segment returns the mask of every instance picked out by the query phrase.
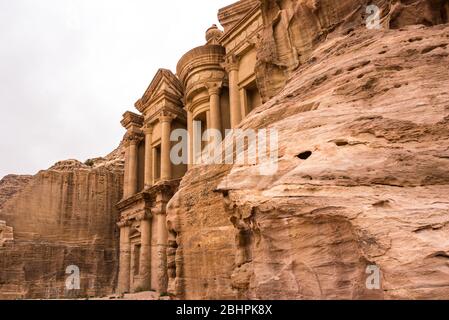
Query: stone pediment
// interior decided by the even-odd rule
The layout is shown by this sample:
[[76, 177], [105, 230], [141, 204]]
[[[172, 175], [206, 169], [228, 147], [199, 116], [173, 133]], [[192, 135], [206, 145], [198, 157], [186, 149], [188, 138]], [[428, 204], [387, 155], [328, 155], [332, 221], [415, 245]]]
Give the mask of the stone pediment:
[[169, 70], [165, 69], [159, 69], [145, 93], [141, 99], [136, 103], [136, 107], [140, 112], [145, 113], [146, 110], [156, 104], [159, 104], [161, 101], [166, 100], [170, 102], [174, 105], [177, 105], [182, 108], [183, 88], [181, 83], [177, 77]]
[[226, 34], [230, 30], [240, 21], [252, 10], [256, 7], [260, 7], [260, 1], [256, 0], [242, 0], [237, 2], [223, 8], [219, 10], [218, 17], [220, 23], [223, 27]]

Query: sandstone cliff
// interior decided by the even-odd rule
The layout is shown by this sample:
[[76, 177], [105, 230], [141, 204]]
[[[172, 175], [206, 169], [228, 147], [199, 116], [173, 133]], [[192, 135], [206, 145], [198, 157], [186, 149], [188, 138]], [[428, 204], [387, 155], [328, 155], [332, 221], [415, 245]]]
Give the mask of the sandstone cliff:
[[261, 40], [258, 45], [258, 65], [256, 69], [258, 84], [264, 101], [275, 96], [285, 85], [287, 80], [297, 68], [308, 61], [317, 45], [337, 35], [347, 33], [360, 28], [365, 28], [375, 15], [374, 11], [366, 8], [370, 5], [378, 6], [380, 22], [383, 28], [392, 29], [398, 29], [404, 26], [420, 24], [430, 26], [449, 22], [449, 0], [343, 0], [339, 1], [329, 0], [261, 0], [264, 23], [264, 29]]
[[[184, 178], [179, 191], [169, 204], [168, 224], [170, 232], [169, 264], [171, 268], [170, 292], [180, 298], [197, 299], [255, 298], [260, 299], [323, 299], [408, 298], [449, 299], [449, 146], [449, 25], [437, 25], [447, 21], [448, 1], [377, 1], [386, 10], [383, 30], [368, 30], [361, 25], [360, 7], [366, 1], [263, 1], [267, 30], [261, 44], [260, 79], [267, 89], [265, 97], [275, 97], [255, 110], [241, 124], [242, 128], [272, 128], [280, 131], [279, 170], [275, 176], [261, 177], [257, 166], [218, 166], [196, 167]], [[366, 268], [373, 264], [381, 269], [381, 290], [368, 290]], [[282, 74], [272, 73], [282, 65]]]
[[0, 210], [6, 201], [10, 199], [26, 185], [32, 178], [32, 176], [26, 175], [8, 175], [0, 180]]
[[[115, 288], [118, 264], [118, 236], [115, 223], [119, 216], [114, 205], [121, 199], [123, 182], [123, 164], [121, 148], [107, 157], [88, 160], [85, 164], [74, 160], [59, 162], [48, 170], [40, 172], [29, 180], [14, 197], [9, 197], [0, 210], [0, 220], [5, 221], [7, 226], [13, 229], [13, 241], [6, 242], [0, 249], [0, 299], [29, 298], [58, 298], [94, 296], [101, 296], [113, 293]], [[67, 277], [66, 268], [73, 265], [80, 269], [81, 285], [80, 290], [67, 291], [65, 284]]]
[[[274, 176], [260, 176], [258, 166], [211, 166], [194, 168], [184, 177], [179, 191], [170, 202], [167, 223], [169, 230], [168, 264], [170, 293], [178, 298], [199, 299], [330, 299], [401, 298], [449, 299], [449, 200], [449, 93], [449, 4], [448, 0], [340, 0], [261, 0], [265, 28], [258, 44], [257, 82], [266, 103], [252, 112], [240, 126], [245, 129], [271, 128], [280, 131], [279, 170]], [[115, 223], [118, 217], [115, 205], [122, 196], [123, 152], [121, 147], [106, 157], [91, 159], [83, 163], [75, 160], [63, 161], [33, 177], [8, 176], [0, 184], [0, 298], [50, 298], [100, 296], [112, 293], [116, 287], [118, 263], [118, 235]], [[366, 30], [366, 6], [373, 3], [381, 7], [381, 30]], [[66, 267], [79, 266], [81, 274], [81, 290], [65, 291]], [[368, 266], [377, 266], [381, 271], [381, 290], [370, 290], [366, 285]]]

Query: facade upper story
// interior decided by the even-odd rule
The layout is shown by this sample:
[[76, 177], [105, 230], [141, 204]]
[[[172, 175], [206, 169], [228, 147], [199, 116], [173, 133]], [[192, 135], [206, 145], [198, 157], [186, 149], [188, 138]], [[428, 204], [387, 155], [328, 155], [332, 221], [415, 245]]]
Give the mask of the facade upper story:
[[[138, 113], [129, 111], [124, 114], [122, 124], [126, 130], [125, 141], [125, 163], [124, 200], [160, 183], [181, 179], [204, 146], [197, 146], [189, 139], [187, 149], [188, 164], [177, 164], [170, 161], [170, 152], [175, 143], [170, 138], [172, 131], [178, 129], [185, 129], [191, 138], [198, 130], [217, 129], [224, 135], [227, 129], [236, 128], [245, 117], [255, 108], [262, 104], [255, 73], [256, 63], [256, 44], [262, 30], [263, 24], [259, 0], [243, 0], [221, 9], [217, 14], [223, 30], [214, 25], [206, 31], [206, 43], [202, 46], [192, 49], [181, 57], [177, 65], [176, 74], [167, 69], [160, 69], [141, 98], [135, 104]], [[194, 122], [201, 124], [200, 128], [194, 126]]]

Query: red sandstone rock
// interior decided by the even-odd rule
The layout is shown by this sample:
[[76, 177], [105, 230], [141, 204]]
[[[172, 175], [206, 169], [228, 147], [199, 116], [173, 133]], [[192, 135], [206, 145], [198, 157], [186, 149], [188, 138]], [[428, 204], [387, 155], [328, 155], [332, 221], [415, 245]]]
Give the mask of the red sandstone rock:
[[[373, 298], [396, 299], [449, 299], [448, 237], [449, 213], [449, 162], [448, 158], [449, 132], [449, 25], [431, 27], [411, 26], [396, 30], [370, 31], [362, 28], [347, 34], [334, 35], [311, 52], [306, 60], [293, 72], [286, 86], [278, 95], [256, 110], [241, 124], [242, 128], [274, 128], [280, 131], [280, 171], [273, 177], [260, 177], [257, 166], [234, 166], [198, 167], [190, 171], [182, 182], [179, 192], [169, 204], [168, 224], [176, 241], [176, 278], [172, 280], [172, 292], [181, 297], [191, 299], [216, 299], [239, 298], [262, 299], [360, 299]], [[368, 290], [366, 268], [371, 265], [377, 265], [381, 271], [381, 290]]]
[[0, 180], [0, 209], [2, 208], [4, 203], [11, 198], [18, 192], [31, 180], [32, 176], [26, 175], [8, 175]]
[[[374, 1], [382, 10], [382, 30], [366, 30], [366, 0], [261, 0], [264, 25], [258, 44], [257, 84], [265, 104], [253, 111], [241, 124], [242, 129], [273, 128], [280, 132], [279, 171], [273, 176], [260, 176], [258, 166], [198, 166], [189, 171], [181, 183], [180, 190], [169, 203], [167, 265], [170, 293], [177, 298], [198, 299], [365, 299], [369, 298], [398, 299], [410, 298], [449, 299], [448, 237], [449, 203], [447, 199], [449, 180], [449, 93], [449, 26], [437, 24], [448, 23], [449, 5], [447, 0]], [[109, 295], [115, 290], [118, 270], [118, 233], [115, 225], [118, 215], [115, 206], [122, 196], [123, 148], [104, 158], [91, 159], [83, 163], [75, 160], [63, 161], [31, 178], [10, 178], [0, 183], [0, 298], [52, 298]], [[231, 29], [257, 1], [247, 0], [219, 12], [226, 31]], [[67, 265], [78, 265], [81, 272], [81, 291], [64, 293]], [[371, 290], [366, 286], [367, 270], [371, 265], [381, 269], [381, 290]], [[208, 31], [208, 41], [219, 42], [217, 30]], [[158, 298], [153, 294], [138, 294], [139, 297]]]
[[[115, 223], [119, 216], [114, 204], [121, 200], [123, 184], [123, 160], [118, 156], [121, 152], [116, 152], [115, 156], [98, 159], [90, 166], [74, 160], [64, 161], [58, 163], [48, 170], [42, 171], [32, 178], [21, 179], [30, 181], [15, 196], [6, 201], [0, 211], [0, 219], [14, 229], [14, 241], [0, 248], [0, 299], [33, 298], [68, 298], [105, 296], [113, 293], [116, 286], [118, 262], [118, 236]], [[65, 284], [67, 277], [66, 268], [73, 265], [80, 268], [81, 290], [67, 291]]]

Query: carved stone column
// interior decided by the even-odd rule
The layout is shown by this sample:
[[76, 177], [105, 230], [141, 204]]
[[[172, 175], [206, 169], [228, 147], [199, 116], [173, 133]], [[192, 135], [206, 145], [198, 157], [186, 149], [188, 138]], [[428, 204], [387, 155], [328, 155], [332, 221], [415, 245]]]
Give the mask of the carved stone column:
[[207, 89], [209, 89], [210, 103], [210, 123], [211, 121], [209, 128], [217, 130], [221, 132], [221, 117], [220, 100], [221, 86], [216, 84], [217, 85], [212, 85]]
[[[166, 293], [168, 286], [168, 278], [167, 259], [168, 237], [168, 232], [166, 224], [166, 216], [165, 207], [166, 203], [159, 201], [158, 209], [154, 213], [156, 214], [155, 219], [157, 233], [156, 236], [157, 242], [158, 260], [157, 264], [158, 268], [157, 276], [158, 274], [158, 286], [157, 291], [160, 293]], [[163, 197], [163, 195], [158, 195], [158, 197]]]
[[206, 130], [209, 129], [211, 129], [211, 122], [210, 115], [210, 111], [206, 111]]
[[157, 168], [158, 161], [156, 161], [156, 160], [158, 156], [157, 150], [156, 148], [152, 148], [152, 157], [153, 161], [152, 166], [153, 178], [152, 182], [153, 184], [157, 182], [156, 181], [160, 179], [160, 168]]
[[129, 187], [129, 141], [125, 140], [125, 155], [124, 172], [124, 176], [123, 195], [124, 200], [130, 196]]
[[126, 134], [124, 138], [125, 148], [125, 162], [124, 185], [124, 200], [135, 194], [137, 190], [137, 167], [138, 157], [137, 153], [138, 144], [143, 138], [141, 129], [144, 120], [143, 116], [127, 111], [123, 116], [121, 123], [123, 127], [127, 130]]
[[193, 113], [187, 109], [187, 116], [188, 138], [188, 169], [191, 169], [193, 165], [194, 153], [193, 149], [194, 143], [193, 120]]
[[225, 64], [226, 71], [228, 72], [229, 80], [230, 107], [231, 128], [236, 128], [242, 120], [240, 101], [240, 94], [238, 85], [239, 81], [238, 70], [239, 72], [239, 62], [236, 56], [229, 56]]
[[242, 88], [240, 91], [240, 95], [241, 109], [242, 119], [246, 117], [249, 112], [248, 99], [247, 93], [245, 89]]
[[161, 181], [168, 181], [172, 180], [171, 160], [170, 159], [171, 143], [170, 139], [171, 131], [171, 124], [174, 119], [172, 115], [167, 113], [163, 113], [160, 119], [162, 129], [161, 146]]
[[132, 135], [131, 137], [130, 135], [129, 146], [129, 176], [128, 180], [129, 186], [129, 192], [128, 196], [132, 196], [136, 194], [137, 193], [138, 169], [138, 146], [141, 137], [137, 135]]
[[145, 188], [149, 188], [152, 186], [153, 182], [153, 157], [152, 144], [153, 130], [153, 126], [149, 125], [144, 129], [145, 137], [145, 159], [144, 180]]
[[151, 228], [152, 218], [151, 214], [145, 213], [138, 217], [140, 221], [141, 242], [140, 255], [140, 267], [141, 289], [147, 291], [151, 290]]
[[127, 221], [123, 221], [117, 224], [120, 229], [120, 251], [119, 264], [118, 287], [118, 292], [121, 294], [130, 292], [130, 278], [131, 256], [131, 246], [129, 237], [130, 233], [130, 223]]

